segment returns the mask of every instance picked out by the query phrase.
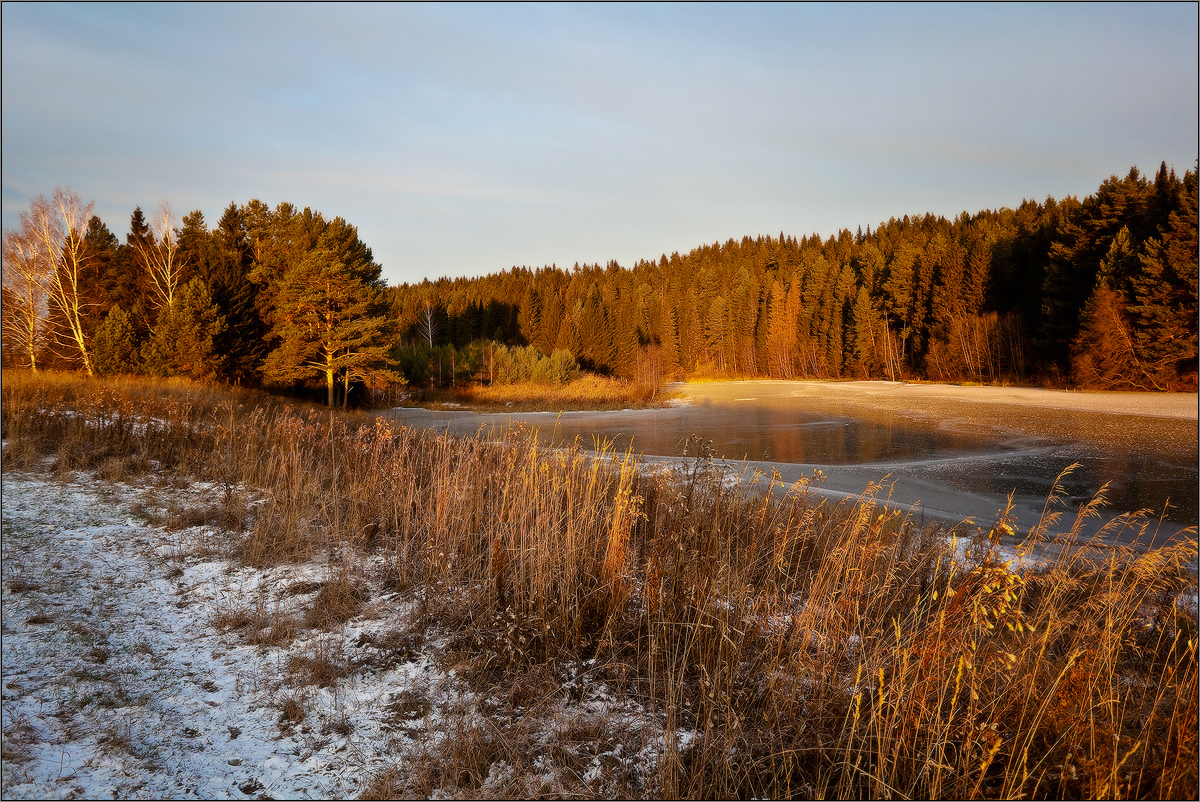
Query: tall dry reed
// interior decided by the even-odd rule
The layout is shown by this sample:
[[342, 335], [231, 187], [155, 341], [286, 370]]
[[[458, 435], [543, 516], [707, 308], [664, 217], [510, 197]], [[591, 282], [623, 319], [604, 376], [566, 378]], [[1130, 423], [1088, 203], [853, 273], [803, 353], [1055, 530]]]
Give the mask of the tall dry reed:
[[[654, 782], [639, 790], [669, 797], [797, 796], [850, 798], [1113, 797], [1168, 798], [1197, 795], [1196, 539], [1151, 551], [1105, 546], [1080, 534], [1102, 496], [1063, 523], [1057, 494], [1013, 560], [998, 545], [1013, 529], [1004, 516], [990, 531], [939, 531], [885, 505], [872, 485], [859, 503], [832, 505], [801, 484], [750, 498], [732, 486], [701, 452], [683, 470], [648, 473], [629, 454], [546, 448], [530, 432], [515, 432], [504, 442], [452, 437], [394, 426], [382, 420], [277, 403], [262, 396], [183, 384], [100, 382], [5, 372], [3, 387], [4, 467], [102, 471], [123, 459], [128, 474], [174, 472], [217, 483], [241, 517], [240, 557], [253, 565], [318, 557], [337, 562], [347, 588], [367, 553], [383, 563], [390, 583], [421, 595], [428, 615], [470, 633], [491, 681], [585, 659], [621, 678], [620, 688], [652, 709], [664, 746]], [[1129, 516], [1108, 523], [1098, 537], [1152, 526], [1145, 517]]]

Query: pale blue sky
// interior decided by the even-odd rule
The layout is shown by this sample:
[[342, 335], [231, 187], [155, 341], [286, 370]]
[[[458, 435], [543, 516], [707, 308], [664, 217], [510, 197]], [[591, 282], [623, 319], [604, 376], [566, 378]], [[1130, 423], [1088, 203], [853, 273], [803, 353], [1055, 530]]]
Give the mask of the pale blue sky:
[[148, 212], [167, 200], [178, 216], [198, 207], [212, 226], [230, 201], [294, 202], [355, 223], [391, 283], [494, 272], [518, 265], [632, 262], [748, 234], [831, 234], [910, 213], [958, 213], [1094, 191], [1102, 179], [1135, 165], [1152, 174], [1163, 159], [1181, 175], [1197, 157], [1197, 4], [466, 5], [28, 4], [3, 4], [3, 225], [11, 228], [32, 197], [69, 184], [123, 240], [134, 205]]

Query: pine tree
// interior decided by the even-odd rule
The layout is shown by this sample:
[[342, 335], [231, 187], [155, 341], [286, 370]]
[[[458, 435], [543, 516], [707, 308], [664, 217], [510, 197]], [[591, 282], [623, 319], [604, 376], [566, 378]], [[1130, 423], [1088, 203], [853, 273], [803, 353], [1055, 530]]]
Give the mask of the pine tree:
[[1095, 284], [1100, 265], [1121, 230], [1127, 228], [1131, 245], [1137, 249], [1148, 234], [1149, 222], [1146, 214], [1149, 186], [1134, 167], [1124, 180], [1114, 176], [1102, 183], [1095, 194], [1076, 204], [1063, 218], [1050, 252], [1042, 289], [1041, 330], [1039, 340], [1045, 358], [1060, 365], [1065, 364], [1070, 344], [1079, 331], [1079, 315]]
[[118, 295], [113, 301], [130, 309], [135, 299], [140, 298], [149, 309], [157, 309], [152, 299], [155, 294], [151, 278], [146, 266], [147, 255], [152, 254], [156, 248], [156, 244], [153, 232], [141, 208], [137, 205], [130, 218], [130, 227], [125, 239], [125, 244], [119, 248], [115, 270], [115, 278], [118, 285]]
[[934, 281], [931, 297], [931, 335], [945, 340], [948, 334], [951, 320], [963, 314], [961, 298], [964, 287], [965, 265], [965, 254], [957, 242], [945, 243], [945, 247], [936, 257]]
[[662, 353], [662, 363], [664, 374], [673, 379], [677, 376], [680, 366], [678, 329], [676, 321], [675, 307], [669, 306], [663, 310], [663, 317], [661, 341]]
[[180, 228], [177, 233], [178, 259], [183, 268], [181, 274], [185, 282], [194, 276], [199, 276], [208, 283], [212, 262], [214, 258], [213, 239], [209, 231], [202, 211], [194, 210], [182, 217]]
[[386, 302], [379, 276], [380, 268], [370, 260], [370, 249], [357, 247], [357, 236], [350, 242], [342, 225], [322, 236], [316, 247], [297, 264], [286, 271], [278, 282], [271, 319], [273, 333], [279, 344], [267, 356], [263, 368], [266, 378], [281, 382], [294, 382], [319, 376], [326, 388], [328, 405], [334, 407], [337, 378], [386, 381], [399, 378], [389, 368], [387, 336], [390, 324], [386, 314]]
[[991, 266], [990, 251], [992, 246], [985, 238], [974, 239], [969, 245], [961, 297], [963, 314], [977, 314], [983, 308]]
[[123, 301], [131, 305], [136, 298], [136, 284], [131, 284], [127, 293], [122, 293], [117, 285], [117, 275], [119, 242], [99, 217], [93, 215], [90, 219], [84, 237], [84, 248], [87, 269], [81, 277], [81, 293], [87, 300], [83, 322], [86, 333], [91, 337], [103, 322], [110, 309]]
[[726, 359], [727, 350], [725, 346], [728, 340], [727, 333], [728, 326], [727, 315], [727, 304], [723, 295], [718, 294], [712, 300], [707, 311], [705, 330], [705, 346], [710, 359], [714, 362], [716, 370], [722, 373], [728, 372], [729, 365]]
[[788, 303], [788, 294], [782, 282], [777, 280], [771, 284], [766, 342], [768, 375], [777, 378], [791, 379], [795, 374], [796, 324], [795, 317]]
[[876, 341], [877, 317], [870, 298], [870, 294], [866, 286], [860, 286], [855, 298], [851, 314], [852, 323], [851, 328], [852, 337], [851, 352], [853, 358], [851, 366], [860, 377], [868, 377], [874, 374], [878, 367], [877, 360], [878, 345]]
[[1176, 386], [1182, 378], [1185, 386], [1193, 386], [1196, 381], [1198, 303], [1197, 298], [1197, 220], [1196, 175], [1189, 171], [1178, 199], [1178, 208], [1172, 211], [1157, 235], [1146, 240], [1136, 260], [1129, 258], [1129, 246], [1122, 249], [1124, 272], [1128, 276], [1129, 312], [1133, 329], [1134, 351], [1150, 380], [1159, 389]]
[[85, 235], [85, 246], [92, 269], [88, 292], [94, 304], [94, 327], [98, 327], [110, 309], [118, 304], [129, 311], [141, 296], [136, 259], [132, 251], [128, 250], [98, 217], [92, 217]]
[[911, 309], [913, 301], [913, 284], [916, 261], [919, 257], [919, 251], [909, 243], [905, 242], [896, 249], [887, 267], [887, 277], [883, 284], [883, 300], [884, 310], [901, 345], [907, 355], [907, 344], [912, 333], [911, 322]]
[[1134, 303], [1129, 306], [1135, 326], [1135, 352], [1145, 364], [1146, 371], [1158, 389], [1168, 389], [1182, 373], [1195, 370], [1197, 353], [1195, 284], [1180, 278], [1174, 265], [1166, 257], [1166, 249], [1158, 238], [1150, 238], [1140, 256], [1141, 270], [1133, 279]]
[[525, 342], [531, 344], [536, 344], [543, 339], [542, 322], [542, 304], [540, 296], [536, 288], [530, 282], [526, 288], [519, 306], [518, 319], [521, 334]]

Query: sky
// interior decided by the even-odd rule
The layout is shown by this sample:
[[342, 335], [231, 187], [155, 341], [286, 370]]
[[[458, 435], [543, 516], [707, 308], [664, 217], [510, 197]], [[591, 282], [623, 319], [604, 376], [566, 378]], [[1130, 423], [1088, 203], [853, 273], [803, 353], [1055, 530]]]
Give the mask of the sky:
[[1136, 167], [1152, 175], [1163, 160], [1182, 176], [1197, 160], [1197, 4], [494, 4], [53, 4], [3, 3], [2, 206], [4, 229], [15, 227], [31, 199], [63, 185], [75, 190], [122, 241], [135, 205], [149, 213], [166, 201], [178, 217], [199, 208], [211, 227], [231, 202], [288, 202], [354, 223], [391, 284], [492, 273], [515, 266], [632, 263], [741, 236], [831, 234], [910, 214], [957, 214], [1093, 192], [1104, 179]]

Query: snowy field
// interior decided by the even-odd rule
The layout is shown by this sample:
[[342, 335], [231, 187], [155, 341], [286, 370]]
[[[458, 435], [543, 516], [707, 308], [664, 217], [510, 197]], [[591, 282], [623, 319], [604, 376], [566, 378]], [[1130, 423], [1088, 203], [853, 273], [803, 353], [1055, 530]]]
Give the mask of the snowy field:
[[[635, 785], [651, 793], [662, 736], [636, 703], [615, 698], [602, 681], [588, 679], [586, 666], [575, 667], [571, 687], [518, 706], [481, 696], [459, 677], [445, 654], [450, 633], [416, 627], [419, 603], [382, 590], [367, 564], [360, 567], [369, 599], [356, 617], [333, 626], [305, 627], [304, 616], [335, 567], [325, 562], [252, 570], [228, 561], [229, 536], [210, 526], [180, 527], [179, 511], [214, 503], [224, 491], [210, 486], [109, 484], [83, 474], [61, 481], [3, 473], [3, 798], [340, 798], [360, 795], [375, 774], [388, 769], [411, 794], [462, 797], [452, 778], [414, 787], [405, 778], [436, 763], [439, 751], [500, 719], [524, 733], [525, 758], [539, 770], [519, 776], [500, 758], [474, 778], [471, 794], [522, 796], [579, 792], [609, 797]], [[585, 740], [558, 737], [567, 731], [590, 733]]]

